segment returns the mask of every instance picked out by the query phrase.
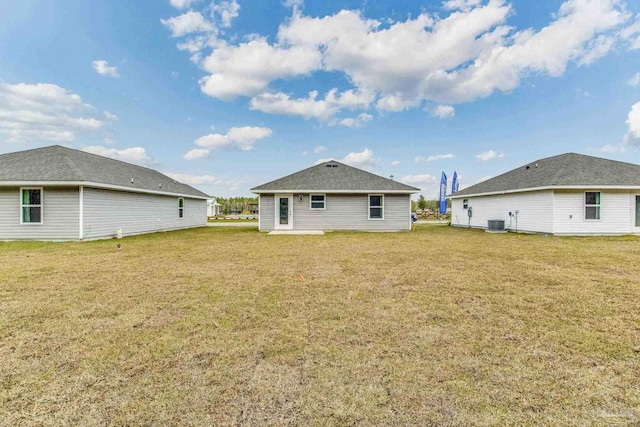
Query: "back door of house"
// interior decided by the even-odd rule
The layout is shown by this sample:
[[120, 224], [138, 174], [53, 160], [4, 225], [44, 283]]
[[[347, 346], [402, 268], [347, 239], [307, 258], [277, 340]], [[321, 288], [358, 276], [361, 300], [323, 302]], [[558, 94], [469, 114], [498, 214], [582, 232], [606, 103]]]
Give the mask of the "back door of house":
[[289, 194], [287, 195], [276, 195], [275, 206], [276, 210], [275, 215], [275, 229], [280, 230], [293, 230], [293, 195]]

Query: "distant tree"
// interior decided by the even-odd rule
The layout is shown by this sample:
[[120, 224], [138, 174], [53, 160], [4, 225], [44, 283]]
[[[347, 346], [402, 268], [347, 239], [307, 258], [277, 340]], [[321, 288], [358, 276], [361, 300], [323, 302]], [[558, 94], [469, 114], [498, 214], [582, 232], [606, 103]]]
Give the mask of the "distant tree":
[[427, 205], [427, 202], [424, 196], [424, 195], [421, 194], [418, 201], [418, 208], [422, 210], [426, 209]]

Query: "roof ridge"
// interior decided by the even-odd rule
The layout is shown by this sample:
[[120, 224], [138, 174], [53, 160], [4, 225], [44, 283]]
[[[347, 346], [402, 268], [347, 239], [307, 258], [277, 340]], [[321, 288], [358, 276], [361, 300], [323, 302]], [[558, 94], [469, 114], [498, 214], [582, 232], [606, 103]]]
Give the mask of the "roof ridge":
[[363, 174], [379, 179], [385, 180], [391, 182], [395, 185], [399, 185], [404, 187], [408, 190], [409, 189], [420, 191], [420, 189], [398, 181], [393, 180], [363, 169], [352, 166], [334, 159], [330, 159], [316, 164], [292, 173], [251, 188], [250, 191], [252, 191], [286, 179], [296, 175], [303, 174], [306, 172], [330, 163], [335, 163], [345, 168], [350, 169], [358, 173]]
[[73, 160], [69, 157], [61, 145], [54, 145], [53, 147], [63, 158], [72, 171], [75, 173], [79, 181], [86, 181], [86, 177], [82, 173]]

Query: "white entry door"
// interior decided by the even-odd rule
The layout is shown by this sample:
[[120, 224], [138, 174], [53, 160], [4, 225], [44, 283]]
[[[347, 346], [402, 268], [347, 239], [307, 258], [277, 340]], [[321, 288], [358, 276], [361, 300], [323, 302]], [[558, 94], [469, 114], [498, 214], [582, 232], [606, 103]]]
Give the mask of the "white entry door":
[[275, 200], [275, 229], [280, 230], [293, 230], [293, 195], [289, 194], [290, 195], [276, 195]]

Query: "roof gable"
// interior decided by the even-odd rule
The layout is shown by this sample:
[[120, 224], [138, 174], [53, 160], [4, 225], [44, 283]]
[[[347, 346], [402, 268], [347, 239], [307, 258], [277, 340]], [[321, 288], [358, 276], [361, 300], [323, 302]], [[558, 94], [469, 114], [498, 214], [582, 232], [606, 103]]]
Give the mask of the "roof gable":
[[387, 178], [332, 160], [311, 167], [251, 189], [254, 193], [293, 191], [297, 192], [310, 191], [327, 192], [403, 192], [410, 193], [419, 191], [418, 188], [403, 184]]
[[204, 193], [188, 185], [180, 183], [165, 175], [155, 170], [121, 161], [57, 145], [0, 155], [0, 182], [88, 182], [120, 187], [134, 191], [149, 191], [200, 197], [210, 197]]
[[601, 186], [640, 186], [640, 165], [573, 153], [568, 153], [561, 155], [540, 159], [455, 193], [455, 197], [462, 196], [490, 193], [509, 192], [534, 188], [549, 187], [582, 186], [588, 187]]

